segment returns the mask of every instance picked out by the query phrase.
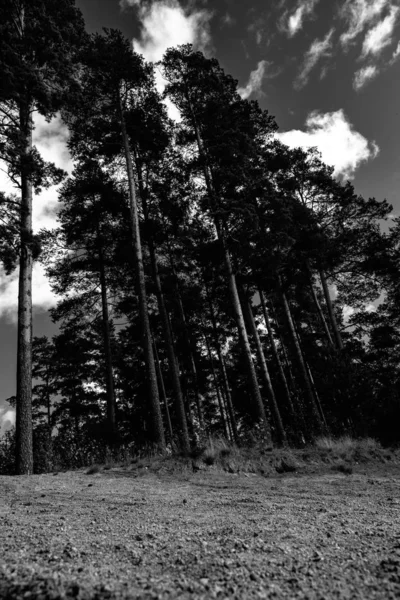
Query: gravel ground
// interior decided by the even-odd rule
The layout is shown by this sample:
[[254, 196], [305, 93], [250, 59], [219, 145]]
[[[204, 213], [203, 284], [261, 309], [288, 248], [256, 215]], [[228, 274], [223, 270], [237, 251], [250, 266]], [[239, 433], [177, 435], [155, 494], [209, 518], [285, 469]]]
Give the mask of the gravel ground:
[[231, 474], [209, 470], [191, 474], [188, 470], [169, 475], [136, 469], [114, 469], [91, 475], [81, 471], [23, 477], [0, 477], [0, 598], [49, 599], [192, 598], [357, 599], [392, 599], [400, 597], [400, 468], [393, 464], [350, 474], [323, 473], [269, 477], [247, 474]]

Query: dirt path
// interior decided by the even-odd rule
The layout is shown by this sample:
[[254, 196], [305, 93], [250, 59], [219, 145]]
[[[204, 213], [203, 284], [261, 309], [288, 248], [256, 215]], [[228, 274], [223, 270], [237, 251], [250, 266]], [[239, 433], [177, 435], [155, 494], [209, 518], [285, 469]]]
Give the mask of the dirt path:
[[136, 471], [112, 470], [93, 475], [77, 472], [16, 478], [0, 477], [0, 598], [32, 598], [45, 600], [53, 598], [274, 598], [319, 600], [332, 598], [389, 599], [400, 598], [400, 468], [384, 472], [290, 476], [284, 475], [273, 478], [206, 472], [170, 477]]

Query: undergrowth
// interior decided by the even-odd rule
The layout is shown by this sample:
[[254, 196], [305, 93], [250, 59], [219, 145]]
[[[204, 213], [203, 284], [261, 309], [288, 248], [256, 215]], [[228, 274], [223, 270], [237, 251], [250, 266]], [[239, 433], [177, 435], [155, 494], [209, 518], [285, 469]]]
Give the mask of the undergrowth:
[[[113, 469], [133, 470], [140, 476], [147, 472], [162, 473], [185, 473], [214, 470], [230, 473], [253, 473], [267, 476], [277, 474], [301, 472], [314, 472], [322, 467], [345, 474], [350, 475], [359, 464], [383, 462], [400, 459], [398, 452], [382, 448], [379, 442], [371, 438], [359, 439], [344, 436], [339, 438], [327, 437], [319, 437], [313, 444], [301, 449], [285, 447], [272, 449], [267, 447], [259, 440], [240, 448], [221, 437], [209, 437], [206, 443], [197, 446], [189, 456], [170, 451], [161, 455], [157, 449], [151, 446], [139, 449], [127, 446], [113, 447], [91, 445], [87, 447], [86, 452], [74, 453], [73, 445], [63, 452], [54, 444], [49, 446], [52, 452], [51, 456], [43, 456], [43, 446], [41, 454], [36, 457], [35, 473], [54, 472], [83, 468], [90, 475]], [[15, 450], [13, 437], [11, 434], [0, 442], [0, 474], [14, 474], [14, 462], [13, 458]]]

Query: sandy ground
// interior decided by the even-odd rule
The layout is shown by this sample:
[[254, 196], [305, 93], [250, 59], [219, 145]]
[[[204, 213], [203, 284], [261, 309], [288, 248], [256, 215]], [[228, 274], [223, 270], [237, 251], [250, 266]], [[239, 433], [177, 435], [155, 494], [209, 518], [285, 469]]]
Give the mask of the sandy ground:
[[90, 475], [82, 471], [20, 477], [0, 477], [0, 598], [48, 599], [65, 598], [220, 598], [331, 599], [400, 599], [400, 468], [393, 465], [360, 470], [350, 475], [330, 472], [301, 475], [288, 474], [271, 477], [249, 474], [231, 474], [213, 471], [193, 473], [187, 469], [171, 475], [153, 473], [144, 469], [113, 469]]

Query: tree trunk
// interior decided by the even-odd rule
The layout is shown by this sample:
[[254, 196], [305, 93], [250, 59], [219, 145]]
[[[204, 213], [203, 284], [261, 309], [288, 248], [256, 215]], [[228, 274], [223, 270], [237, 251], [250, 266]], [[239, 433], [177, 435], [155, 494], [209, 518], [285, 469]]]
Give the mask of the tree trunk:
[[137, 282], [137, 286], [139, 305], [139, 316], [142, 327], [142, 340], [149, 390], [149, 398], [151, 410], [154, 440], [159, 447], [161, 451], [165, 451], [165, 438], [158, 390], [149, 319], [147, 301], [143, 260], [140, 235], [139, 220], [135, 186], [133, 166], [129, 141], [126, 129], [125, 118], [121, 98], [119, 97], [121, 128], [129, 186], [129, 204]]
[[211, 295], [203, 274], [203, 276], [207, 299], [208, 300], [210, 317], [214, 335], [214, 344], [218, 357], [221, 366], [223, 386], [227, 402], [230, 420], [233, 432], [234, 440], [237, 444], [238, 440], [238, 434], [236, 418], [234, 413], [231, 392], [224, 358], [221, 349], [218, 337], [217, 327]]
[[107, 396], [107, 419], [110, 441], [116, 441], [117, 430], [116, 425], [116, 406], [113, 371], [110, 329], [106, 277], [103, 250], [100, 235], [99, 228], [97, 232], [98, 240], [98, 248], [99, 270], [101, 290], [102, 310], [103, 342], [104, 347], [105, 367], [106, 392]]
[[[186, 453], [190, 452], [190, 444], [184, 399], [182, 391], [177, 359], [174, 346], [170, 323], [166, 307], [159, 273], [157, 256], [152, 235], [149, 230], [148, 243], [152, 268], [153, 280], [154, 281], [159, 313], [162, 325], [173, 389], [177, 415], [178, 419], [178, 437], [182, 450]], [[145, 221], [149, 223], [148, 207], [144, 189], [141, 170], [141, 166], [138, 164], [138, 179]]]
[[32, 149], [32, 132], [31, 105], [20, 106], [20, 126], [21, 132], [24, 137], [24, 147], [21, 157], [21, 210], [20, 233], [20, 254], [18, 300], [17, 356], [16, 409], [16, 474], [33, 474], [32, 408], [32, 271], [33, 267], [32, 246], [32, 185], [29, 162]]
[[[315, 401], [316, 406], [319, 412], [320, 417], [325, 429], [324, 433], [329, 434], [329, 432], [327, 424], [318, 393], [310, 367], [306, 359], [304, 359], [308, 374]], [[301, 347], [301, 341], [299, 333], [298, 328], [294, 322], [295, 333]]]
[[306, 267], [308, 274], [310, 288], [315, 306], [317, 310], [319, 317], [321, 323], [328, 343], [330, 347], [335, 348], [334, 343], [327, 323], [322, 308], [320, 304], [314, 287], [311, 269], [307, 261], [306, 263]]
[[308, 373], [303, 355], [296, 332], [290, 309], [285, 292], [283, 290], [280, 283], [280, 290], [282, 302], [286, 318], [289, 331], [303, 382], [306, 397], [319, 433], [322, 433], [324, 429], [323, 423], [317, 408], [316, 403]]
[[[267, 446], [272, 446], [271, 430], [266, 415], [255, 368], [252, 357], [250, 345], [245, 325], [242, 309], [240, 303], [235, 276], [225, 234], [224, 227], [220, 219], [214, 215], [214, 223], [223, 254], [228, 285], [234, 316], [236, 326], [243, 353], [246, 370], [250, 387], [250, 391], [258, 421], [264, 431]], [[207, 161], [206, 154], [204, 150], [196, 117], [190, 102], [190, 97], [187, 96], [191, 113], [194, 128], [200, 157], [203, 164], [203, 169], [210, 205], [214, 212], [217, 207], [217, 199], [214, 190], [211, 173]]]
[[197, 369], [192, 348], [192, 343], [189, 332], [180, 290], [179, 281], [172, 256], [171, 250], [168, 243], [170, 265], [171, 265], [176, 295], [176, 300], [183, 334], [188, 354], [188, 358], [191, 372], [192, 372], [194, 392], [195, 392], [196, 406], [201, 430], [205, 429], [204, 417], [202, 404], [202, 400], [200, 394], [198, 382]]
[[238, 434], [237, 423], [234, 411], [233, 406], [231, 391], [227, 374], [226, 365], [225, 360], [220, 347], [219, 343], [217, 343], [217, 348], [216, 348], [221, 368], [222, 376], [223, 388], [226, 400], [229, 417], [232, 430], [233, 438], [234, 442], [238, 443], [239, 438]]
[[319, 272], [323, 290], [326, 304], [336, 344], [338, 350], [343, 351], [343, 344], [333, 307], [325, 274], [321, 268], [320, 272]]
[[284, 392], [285, 397], [290, 414], [292, 419], [296, 420], [295, 410], [293, 405], [289, 388], [288, 384], [281, 360], [279, 355], [274, 336], [271, 324], [266, 306], [265, 300], [263, 292], [259, 289], [260, 298], [264, 319], [267, 330], [272, 352], [274, 356], [278, 369], [279, 374]]
[[160, 363], [157, 346], [153, 337], [154, 352], [157, 372], [160, 386], [161, 394], [164, 403], [169, 434], [170, 438], [171, 444], [173, 444], [173, 432], [171, 419], [169, 409], [168, 402], [165, 389], [164, 380]]
[[210, 362], [211, 368], [212, 373], [214, 381], [214, 386], [216, 391], [219, 408], [225, 436], [229, 440], [229, 435], [225, 416], [223, 406], [222, 400], [219, 387], [214, 365], [214, 361], [213, 359], [209, 342], [205, 333], [204, 334], [204, 338]]
[[242, 303], [249, 328], [254, 340], [264, 383], [268, 392], [273, 416], [281, 444], [286, 445], [287, 441], [286, 433], [283, 424], [269, 372], [255, 320], [250, 302], [243, 291], [242, 296]]

